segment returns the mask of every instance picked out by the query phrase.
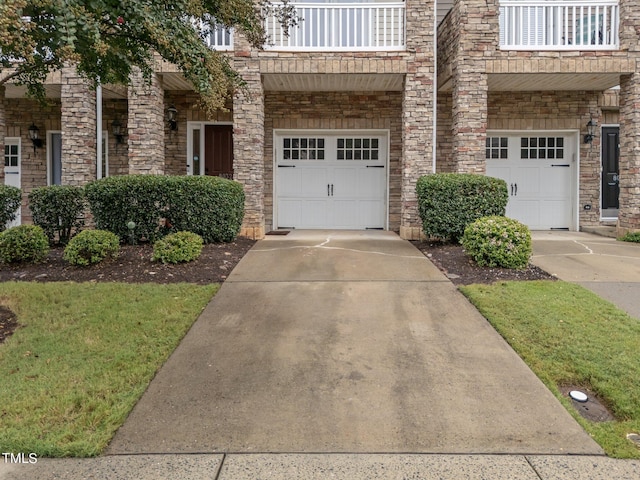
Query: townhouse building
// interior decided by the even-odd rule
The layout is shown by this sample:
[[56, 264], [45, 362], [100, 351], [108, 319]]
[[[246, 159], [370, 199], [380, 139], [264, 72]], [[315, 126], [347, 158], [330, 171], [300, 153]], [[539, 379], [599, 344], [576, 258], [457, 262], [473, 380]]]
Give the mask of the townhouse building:
[[640, 82], [637, 72], [640, 7], [630, 0], [442, 0], [436, 3], [410, 0], [379, 2], [294, 2], [301, 20], [286, 36], [275, 19], [266, 19], [271, 42], [262, 50], [252, 49], [240, 34], [213, 27], [208, 40], [212, 48], [225, 50], [249, 87], [213, 117], [198, 108], [198, 97], [175, 67], [159, 59], [150, 86], [135, 78], [129, 87], [105, 85], [95, 92], [70, 67], [51, 75], [47, 82], [48, 105], [44, 107], [27, 98], [23, 88], [10, 84], [0, 91], [0, 144], [4, 144], [5, 164], [1, 181], [21, 187], [25, 194], [20, 222], [30, 222], [26, 196], [34, 187], [56, 184], [81, 185], [103, 176], [141, 173], [175, 175], [218, 175], [240, 181], [246, 192], [246, 213], [241, 235], [259, 239], [271, 230], [294, 228], [331, 229], [390, 229], [411, 240], [421, 237], [415, 187], [418, 176], [438, 172], [474, 172], [506, 179], [510, 194], [507, 214], [536, 229], [579, 229], [588, 226], [615, 224], [620, 233], [640, 228], [640, 99]]

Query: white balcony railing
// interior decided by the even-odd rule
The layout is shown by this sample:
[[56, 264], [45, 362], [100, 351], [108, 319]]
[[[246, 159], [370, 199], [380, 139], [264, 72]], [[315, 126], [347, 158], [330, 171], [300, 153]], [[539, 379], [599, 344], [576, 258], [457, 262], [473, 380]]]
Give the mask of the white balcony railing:
[[215, 50], [224, 51], [229, 51], [233, 50], [233, 29], [229, 29], [222, 25], [216, 23], [215, 19], [211, 19], [211, 21], [207, 22], [197, 19], [193, 19], [192, 22], [197, 31], [199, 31], [207, 46]]
[[549, 0], [545, 1], [511, 0], [500, 0], [500, 45], [502, 49], [523, 50], [611, 50], [619, 48], [619, 6], [617, 0], [585, 0], [577, 1]]
[[266, 18], [266, 28], [268, 36], [268, 42], [264, 49], [287, 51], [368, 51], [403, 50], [405, 46], [405, 3], [302, 3], [294, 2], [293, 5], [299, 18], [298, 25], [289, 29], [288, 36], [275, 16]]

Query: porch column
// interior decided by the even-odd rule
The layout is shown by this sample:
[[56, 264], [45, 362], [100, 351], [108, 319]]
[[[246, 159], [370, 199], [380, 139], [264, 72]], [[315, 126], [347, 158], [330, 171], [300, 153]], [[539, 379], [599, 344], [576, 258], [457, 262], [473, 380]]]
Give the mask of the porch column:
[[454, 67], [453, 90], [452, 134], [453, 140], [453, 160], [455, 172], [462, 173], [473, 173], [484, 174], [486, 170], [485, 160], [485, 145], [488, 115], [487, 110], [488, 93], [487, 74], [467, 71], [467, 66], [463, 64]]
[[96, 93], [86, 80], [80, 77], [73, 66], [67, 66], [62, 69], [61, 103], [62, 148], [61, 179], [62, 185], [83, 185], [96, 178]]
[[[165, 168], [165, 151], [164, 92], [160, 79], [154, 74], [149, 82], [143, 78], [141, 72], [137, 71], [132, 74], [131, 84], [128, 88], [128, 116], [127, 120], [128, 160], [128, 174], [164, 174]], [[183, 124], [182, 129], [187, 127]]]
[[252, 52], [245, 39], [236, 34], [235, 39], [235, 52], [234, 67], [246, 83], [246, 90], [238, 92], [233, 99], [233, 115], [234, 127], [233, 131], [234, 171], [234, 179], [244, 185], [245, 201], [245, 213], [240, 235], [255, 239], [263, 238], [265, 234], [264, 189], [265, 166], [264, 153], [264, 95], [259, 68], [259, 63], [256, 52]]
[[419, 240], [421, 235], [421, 221], [419, 217], [416, 190], [416, 184], [419, 177], [433, 172], [433, 138], [434, 100], [433, 90], [434, 82], [434, 64], [433, 9], [426, 8], [417, 0], [406, 0], [407, 17], [406, 24], [407, 51], [412, 53], [407, 62], [407, 72], [405, 79], [402, 107], [402, 142], [403, 146], [402, 165], [400, 236], [405, 239]]
[[618, 226], [618, 234], [622, 235], [630, 231], [640, 230], [640, 74], [635, 74], [621, 76], [620, 95], [620, 157], [619, 162], [620, 184]]

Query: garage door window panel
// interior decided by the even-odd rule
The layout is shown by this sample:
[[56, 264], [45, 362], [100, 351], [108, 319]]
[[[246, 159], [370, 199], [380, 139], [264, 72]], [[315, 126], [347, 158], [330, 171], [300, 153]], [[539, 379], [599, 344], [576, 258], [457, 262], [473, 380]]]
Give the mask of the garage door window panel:
[[283, 160], [325, 160], [325, 146], [323, 138], [293, 137], [291, 138], [283, 138]]
[[508, 159], [508, 137], [488, 137], [486, 140], [486, 159]]
[[564, 137], [521, 137], [521, 159], [564, 159]]
[[379, 140], [376, 138], [337, 138], [337, 160], [371, 160], [375, 161], [379, 160]]

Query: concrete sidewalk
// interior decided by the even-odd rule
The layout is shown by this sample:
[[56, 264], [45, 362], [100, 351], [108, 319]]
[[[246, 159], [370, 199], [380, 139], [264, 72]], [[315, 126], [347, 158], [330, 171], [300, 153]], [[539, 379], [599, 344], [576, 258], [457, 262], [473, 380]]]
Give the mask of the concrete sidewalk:
[[237, 479], [532, 479], [637, 479], [640, 462], [609, 459], [494, 330], [439, 271], [409, 243], [388, 232], [294, 232], [285, 237], [270, 237], [260, 242], [245, 256], [153, 382], [109, 447], [107, 455], [94, 459], [43, 459], [31, 465], [0, 464], [0, 479]]
[[636, 318], [640, 319], [640, 244], [621, 242], [615, 239], [582, 232], [557, 232], [532, 232], [533, 244], [532, 263], [563, 280], [579, 284], [599, 295]]

